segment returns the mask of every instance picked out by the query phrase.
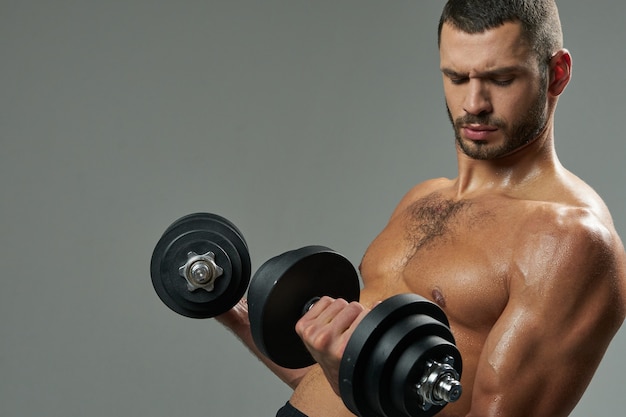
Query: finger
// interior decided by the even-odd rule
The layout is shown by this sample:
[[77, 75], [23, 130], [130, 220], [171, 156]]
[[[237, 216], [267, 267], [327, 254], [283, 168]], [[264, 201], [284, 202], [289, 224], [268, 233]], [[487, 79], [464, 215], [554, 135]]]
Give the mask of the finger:
[[342, 307], [331, 319], [331, 323], [338, 333], [345, 333], [356, 326], [355, 320], [367, 313], [366, 308], [362, 305], [356, 302], [352, 302]]
[[337, 300], [328, 296], [324, 296], [320, 298], [320, 299], [313, 303], [306, 313], [302, 316], [308, 320], [315, 319], [321, 314], [332, 304]]
[[301, 338], [308, 339], [314, 337], [323, 331], [329, 335], [337, 332], [328, 326], [334, 318], [348, 303], [344, 300], [327, 297], [322, 297], [296, 324], [296, 332]]
[[347, 331], [351, 334], [352, 334], [363, 319], [371, 310], [364, 307], [363, 307], [359, 313], [352, 321], [348, 330]]
[[324, 310], [313, 319], [302, 319], [296, 325], [296, 331], [306, 345], [310, 348], [321, 351], [332, 351], [338, 353], [342, 352], [356, 324], [354, 324], [355, 319], [362, 317], [367, 311], [364, 306], [356, 302], [348, 303], [344, 300], [337, 299], [326, 305]]

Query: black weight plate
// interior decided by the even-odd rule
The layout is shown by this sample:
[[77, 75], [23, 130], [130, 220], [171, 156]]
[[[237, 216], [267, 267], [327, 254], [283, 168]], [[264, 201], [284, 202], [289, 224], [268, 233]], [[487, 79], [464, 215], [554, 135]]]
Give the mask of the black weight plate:
[[390, 392], [394, 410], [399, 410], [398, 415], [404, 415], [412, 417], [431, 417], [443, 409], [446, 405], [433, 405], [426, 411], [420, 407], [420, 400], [416, 391], [416, 385], [424, 375], [428, 359], [442, 363], [447, 356], [454, 358], [453, 367], [461, 377], [462, 371], [462, 359], [460, 353], [454, 344], [443, 338], [434, 335], [423, 338], [406, 349], [398, 360], [394, 369], [390, 384], [393, 388]]
[[[184, 316], [195, 318], [204, 318], [213, 317], [226, 311], [236, 304], [245, 292], [249, 281], [251, 267], [247, 245], [240, 232], [227, 220], [222, 217], [208, 213], [198, 213], [186, 216], [173, 223], [162, 236], [155, 247], [151, 260], [151, 276], [153, 285], [158, 296], [170, 309]], [[179, 268], [187, 262], [187, 254], [191, 251], [201, 255], [211, 250], [215, 255], [215, 261], [225, 272], [216, 280], [214, 289], [210, 292], [200, 289], [193, 291], [188, 290], [186, 281], [179, 273]]]
[[247, 251], [247, 244], [242, 233], [235, 224], [226, 218], [219, 215], [213, 213], [203, 212], [199, 212], [186, 215], [178, 219], [174, 222], [167, 228], [163, 234], [164, 235], [168, 232], [175, 227], [179, 227], [188, 222], [197, 224], [206, 220], [210, 223], [218, 222], [221, 223], [238, 235], [239, 239], [238, 240], [242, 242]]
[[366, 374], [369, 362], [372, 357], [372, 352], [385, 333], [403, 318], [414, 315], [425, 315], [433, 318], [445, 326], [450, 326], [445, 313], [434, 303], [423, 297], [416, 294], [398, 294], [382, 302], [363, 318], [348, 341], [340, 366], [339, 375], [340, 393], [345, 405], [353, 412], [360, 415], [364, 401], [362, 397], [369, 394], [359, 387], [367, 378]]
[[[438, 320], [425, 314], [414, 314], [401, 318], [389, 327], [374, 344], [370, 356], [366, 361], [364, 373], [365, 378], [360, 381], [353, 381], [354, 397], [359, 399], [359, 409], [362, 415], [394, 415], [398, 413], [391, 400], [391, 395], [394, 390], [403, 390], [403, 385], [393, 385], [391, 376], [394, 372], [399, 359], [409, 347], [415, 344], [421, 344], [423, 339], [437, 337], [446, 341], [455, 341], [449, 328]], [[426, 362], [430, 357], [413, 357], [415, 361]], [[370, 412], [364, 413], [363, 408], [371, 408]]]
[[[234, 229], [232, 223], [219, 216], [206, 213], [199, 213], [190, 215], [178, 220], [168, 228], [155, 248], [151, 265], [151, 272], [155, 289], [164, 303], [173, 310], [185, 316], [197, 318], [211, 317], [225, 311], [237, 302], [245, 291], [250, 274], [249, 257], [246, 245], [239, 232]], [[217, 279], [214, 291], [208, 292], [203, 290], [189, 291], [186, 286], [186, 282], [178, 273], [178, 268], [185, 263], [189, 250], [200, 254], [212, 250], [216, 255], [216, 263], [224, 269], [224, 274]]]
[[285, 253], [267, 261], [257, 271], [251, 281], [248, 293], [249, 316], [252, 334], [257, 347], [269, 358], [280, 366], [294, 369], [312, 365], [314, 361], [295, 331], [295, 324], [302, 317], [306, 304], [316, 297], [329, 296], [335, 298], [342, 298], [348, 301], [357, 301], [360, 293], [358, 276], [354, 267], [345, 257], [326, 247], [320, 246], [309, 246]]

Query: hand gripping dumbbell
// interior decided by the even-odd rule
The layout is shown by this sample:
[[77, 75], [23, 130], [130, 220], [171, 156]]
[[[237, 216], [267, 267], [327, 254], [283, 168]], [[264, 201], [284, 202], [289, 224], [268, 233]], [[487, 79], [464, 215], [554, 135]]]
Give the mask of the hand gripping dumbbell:
[[[400, 294], [383, 301], [370, 311], [357, 326], [349, 340], [341, 360], [339, 375], [340, 394], [344, 403], [353, 413], [362, 417], [396, 416], [425, 417], [434, 415], [449, 403], [458, 400], [461, 394], [460, 376], [462, 371], [462, 361], [444, 312], [434, 303], [416, 294]], [[360, 290], [358, 275], [354, 267], [345, 257], [324, 246], [308, 246], [271, 258], [258, 269], [251, 281], [248, 293], [249, 318], [253, 337], [258, 348], [275, 363], [288, 368], [300, 368], [316, 363], [295, 331], [296, 323], [316, 301], [325, 295], [350, 301], [358, 301]]]
[[[353, 413], [362, 417], [385, 416], [427, 417], [435, 414], [450, 402], [456, 401], [461, 395], [460, 377], [462, 370], [461, 356], [456, 348], [446, 316], [437, 305], [415, 294], [401, 294], [383, 301], [364, 317], [349, 340], [340, 365], [339, 381], [342, 400]], [[241, 298], [250, 279], [250, 260], [246, 243], [238, 229], [223, 217], [206, 213], [198, 213], [180, 218], [168, 228], [155, 247], [151, 262], [151, 274], [154, 287], [161, 300], [175, 312], [189, 317], [209, 318], [227, 311]], [[253, 338], [258, 348], [281, 367], [296, 368], [312, 365], [314, 361], [295, 331], [295, 324], [322, 295], [357, 302], [360, 290], [357, 272], [346, 258], [331, 249], [321, 246], [309, 246], [273, 257], [262, 265], [252, 279], [248, 293], [249, 316]]]

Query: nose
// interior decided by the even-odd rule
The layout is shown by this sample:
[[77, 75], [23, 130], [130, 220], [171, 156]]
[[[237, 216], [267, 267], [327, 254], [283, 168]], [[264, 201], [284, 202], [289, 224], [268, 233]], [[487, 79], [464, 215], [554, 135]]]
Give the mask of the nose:
[[470, 79], [464, 104], [464, 109], [466, 113], [476, 115], [491, 113], [493, 110], [488, 90], [483, 82], [479, 79]]

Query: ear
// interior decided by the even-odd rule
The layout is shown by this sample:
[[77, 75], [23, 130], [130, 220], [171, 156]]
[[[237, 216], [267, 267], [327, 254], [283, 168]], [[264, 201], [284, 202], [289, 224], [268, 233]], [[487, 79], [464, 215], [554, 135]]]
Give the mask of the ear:
[[549, 67], [550, 73], [549, 92], [555, 96], [559, 96], [565, 89], [571, 79], [572, 71], [572, 57], [568, 50], [564, 49], [561, 49], [552, 56]]

